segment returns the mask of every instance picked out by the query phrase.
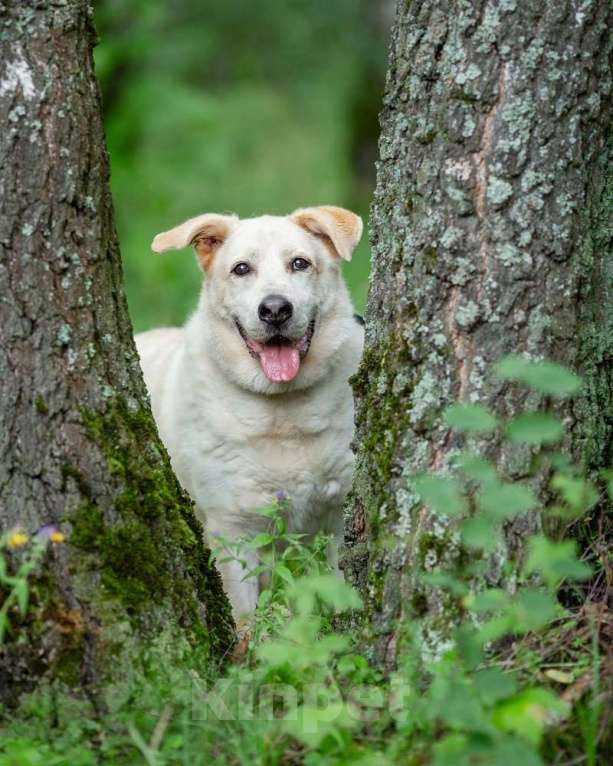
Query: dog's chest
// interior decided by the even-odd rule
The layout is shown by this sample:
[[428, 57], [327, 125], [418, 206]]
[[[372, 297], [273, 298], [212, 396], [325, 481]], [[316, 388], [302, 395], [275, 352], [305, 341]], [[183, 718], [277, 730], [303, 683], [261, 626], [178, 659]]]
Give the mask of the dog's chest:
[[249, 447], [254, 466], [261, 477], [254, 482], [267, 492], [280, 490], [289, 494], [297, 511], [303, 507], [310, 509], [320, 503], [327, 505], [339, 502], [351, 470], [351, 453], [349, 447], [351, 435], [351, 421], [348, 410], [322, 413], [305, 412], [297, 416], [282, 415], [271, 419], [267, 428], [263, 428], [261, 433], [251, 434]]
[[288, 402], [268, 401], [254, 407], [252, 403], [236, 403], [232, 411], [218, 409], [209, 411], [197, 438], [200, 469], [193, 490], [196, 502], [205, 508], [214, 505], [231, 513], [239, 512], [246, 517], [259, 507], [269, 504], [276, 493], [283, 492], [291, 498], [293, 528], [309, 532], [326, 525], [326, 519], [330, 512], [338, 510], [349, 487], [352, 469], [352, 455], [349, 444], [351, 439], [353, 418], [351, 397], [348, 391], [336, 389], [315, 397], [298, 397]]

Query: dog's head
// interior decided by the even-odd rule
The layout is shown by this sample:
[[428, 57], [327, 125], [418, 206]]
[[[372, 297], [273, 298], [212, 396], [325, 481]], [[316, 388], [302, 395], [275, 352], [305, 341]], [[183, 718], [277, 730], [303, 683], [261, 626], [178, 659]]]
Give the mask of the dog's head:
[[[362, 235], [362, 222], [359, 216], [340, 207], [323, 206], [296, 210], [287, 217], [271, 216], [240, 220], [235, 216], [212, 214], [201, 215], [155, 237], [151, 248], [157, 253], [193, 245], [199, 262], [207, 276], [205, 280], [206, 308], [212, 320], [219, 323], [217, 334], [222, 336], [218, 350], [220, 357], [231, 357], [236, 369], [229, 371], [255, 389], [269, 392], [296, 379], [314, 341], [323, 334], [322, 327], [337, 307], [339, 299], [347, 297], [340, 273], [340, 259], [349, 260]], [[244, 358], [237, 356], [237, 343]]]

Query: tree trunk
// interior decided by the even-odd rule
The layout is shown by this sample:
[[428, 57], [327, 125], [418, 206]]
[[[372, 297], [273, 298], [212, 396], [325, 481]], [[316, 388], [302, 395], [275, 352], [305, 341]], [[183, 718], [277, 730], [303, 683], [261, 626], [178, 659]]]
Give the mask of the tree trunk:
[[[421, 594], [417, 574], [456, 556], [453, 538], [419, 503], [411, 477], [424, 471], [444, 471], [463, 441], [442, 423], [441, 412], [455, 400], [484, 403], [502, 417], [513, 416], [521, 406], [539, 407], [539, 399], [495, 378], [493, 364], [509, 352], [556, 360], [582, 373], [586, 382], [582, 399], [561, 409], [571, 434], [569, 448], [591, 471], [610, 464], [613, 404], [610, 227], [612, 168], [609, 130], [611, 77], [609, 51], [610, 4], [604, 0], [540, 4], [519, 0], [455, 3], [436, 0], [400, 0], [394, 29], [383, 113], [377, 186], [371, 221], [373, 263], [368, 304], [366, 351], [354, 385], [357, 404], [357, 467], [346, 536], [345, 572], [366, 597], [366, 619], [379, 659], [393, 666], [404, 624], [417, 616], [424, 616], [423, 649], [435, 653], [449, 635], [452, 619], [436, 596]], [[510, 585], [526, 534], [534, 532], [540, 520], [534, 515], [519, 519], [508, 528], [507, 546], [490, 573], [490, 584]], [[478, 445], [512, 479], [528, 476], [531, 451], [488, 437]]]
[[[0, 209], [0, 516], [3, 529], [19, 526], [31, 534], [44, 525], [54, 524], [66, 535], [67, 543], [51, 546], [33, 591], [27, 617], [11, 613], [11, 630], [1, 649], [0, 700], [8, 703], [43, 681], [59, 681], [93, 695], [106, 681], [121, 678], [136, 667], [145, 645], [172, 648], [176, 660], [188, 645], [197, 646], [211, 659], [227, 649], [232, 639], [232, 622], [219, 577], [210, 564], [191, 505], [175, 479], [153, 423], [135, 349], [121, 282], [121, 263], [113, 220], [99, 95], [91, 59], [95, 36], [87, 0], [6, 0], [0, 4], [2, 26], [0, 92], [0, 151], [2, 158]], [[17, 559], [26, 553], [15, 551], [10, 557]]]

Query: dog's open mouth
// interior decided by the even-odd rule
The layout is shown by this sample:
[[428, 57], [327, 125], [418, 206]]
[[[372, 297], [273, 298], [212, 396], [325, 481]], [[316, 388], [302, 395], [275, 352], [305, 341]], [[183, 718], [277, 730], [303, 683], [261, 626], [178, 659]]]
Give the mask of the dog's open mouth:
[[315, 320], [311, 321], [305, 334], [299, 340], [292, 340], [280, 334], [275, 335], [263, 343], [249, 338], [239, 321], [235, 319], [238, 331], [251, 355], [258, 360], [264, 373], [269, 380], [274, 383], [289, 382], [295, 378], [299, 371], [301, 362], [309, 350], [315, 326]]

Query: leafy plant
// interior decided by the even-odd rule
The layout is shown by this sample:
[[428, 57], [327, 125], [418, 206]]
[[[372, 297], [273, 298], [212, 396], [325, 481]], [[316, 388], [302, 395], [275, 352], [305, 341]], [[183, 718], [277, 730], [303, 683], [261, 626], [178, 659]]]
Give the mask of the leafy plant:
[[[501, 640], [541, 630], [565, 613], [554, 596], [561, 583], [589, 579], [593, 569], [580, 559], [574, 540], [553, 540], [540, 533], [527, 539], [527, 555], [514, 593], [496, 588], [473, 589], [480, 555], [486, 563], [488, 555], [504, 544], [503, 523], [540, 507], [530, 485], [520, 482], [508, 483], [499, 476], [495, 465], [471, 452], [456, 455], [452, 476], [419, 476], [414, 483], [423, 501], [445, 524], [456, 523], [465, 549], [471, 553], [463, 566], [452, 571], [438, 570], [421, 576], [424, 586], [441, 589], [458, 602], [458, 612], [466, 615], [451, 649], [438, 661], [425, 667], [431, 678], [428, 694], [431, 724], [442, 724], [448, 732], [434, 747], [434, 764], [523, 762], [541, 764], [538, 750], [548, 722], [559, 721], [570, 713], [567, 705], [544, 687], [517, 688], [514, 678], [493, 668], [485, 670], [483, 663]], [[501, 424], [484, 406], [455, 404], [445, 412], [445, 421], [456, 431], [467, 434], [492, 433], [498, 426], [507, 440], [533, 446], [545, 458], [548, 446], [563, 439], [563, 423], [550, 412], [527, 412], [518, 414], [507, 424]], [[508, 357], [496, 367], [501, 378], [518, 381], [540, 393], [560, 399], [579, 390], [581, 382], [574, 374], [550, 362], [535, 363], [519, 357]], [[549, 460], [553, 468], [550, 483], [562, 498], [561, 504], [542, 509], [544, 514], [576, 519], [594, 505], [598, 498], [597, 490], [567, 458], [552, 453]], [[594, 723], [585, 714], [586, 730], [593, 742]], [[544, 464], [542, 459], [534, 462], [538, 467]]]
[[[48, 542], [59, 543], [64, 541], [64, 535], [52, 525], [42, 527], [32, 541], [22, 528], [18, 527], [9, 531], [0, 537], [0, 587], [6, 592], [0, 607], [0, 645], [4, 641], [5, 635], [10, 629], [10, 618], [11, 612], [15, 607], [23, 618], [28, 610], [30, 594], [29, 578], [40, 562], [44, 553]], [[10, 573], [6, 552], [16, 552], [21, 550], [27, 550], [27, 555], [21, 556], [14, 573]]]
[[[417, 619], [404, 626], [406, 644], [395, 670], [385, 676], [364, 657], [362, 635], [348, 629], [342, 615], [360, 611], [358, 594], [328, 569], [325, 553], [329, 541], [323, 534], [310, 541], [286, 528], [291, 500], [282, 496], [262, 511], [263, 531], [253, 539], [220, 540], [215, 556], [243, 562], [245, 578], [258, 577], [264, 585], [248, 631], [246, 650], [220, 673], [186, 676], [157, 654], [149, 661], [150, 674], [134, 678], [126, 702], [105, 718], [77, 716], [69, 696], [39, 695], [13, 720], [0, 747], [0, 766], [36, 764], [144, 763], [155, 766], [221, 764], [246, 764], [328, 766], [334, 764], [432, 764], [436, 766], [541, 766], [543, 743], [552, 729], [571, 719], [571, 707], [555, 689], [589, 680], [590, 697], [577, 705], [575, 726], [589, 766], [597, 764], [603, 707], [598, 637], [593, 625], [587, 647], [576, 635], [577, 621], [556, 598], [561, 584], [581, 583], [593, 572], [580, 557], [575, 541], [549, 537], [541, 532], [531, 536], [513, 589], [487, 587], [482, 573], [489, 556], [504, 544], [504, 525], [527, 512], [574, 522], [593, 508], [601, 492], [565, 455], [551, 451], [562, 435], [561, 424], [552, 413], [521, 413], [505, 424], [479, 406], [457, 404], [444, 417], [451, 427], [470, 436], [485, 434], [528, 445], [538, 459], [533, 463], [540, 472], [548, 464], [554, 503], [543, 508], [530, 481], [510, 482], [491, 461], [469, 450], [458, 454], [447, 476], [418, 476], [413, 485], [444, 529], [457, 530], [462, 552], [458, 562], [420, 574], [419, 586], [446, 594], [446, 607], [458, 617], [452, 640], [437, 657], [423, 655]], [[513, 361], [500, 365], [502, 374], [549, 396], [561, 397], [579, 389], [576, 378], [555, 366]], [[572, 662], [543, 666], [538, 647], [564, 641], [573, 641]], [[9, 582], [11, 603], [24, 605], [22, 581], [31, 568]], [[260, 564], [249, 571], [243, 551], [257, 549]], [[48, 739], [50, 719], [62, 736]], [[603, 477], [611, 492], [609, 474]]]

